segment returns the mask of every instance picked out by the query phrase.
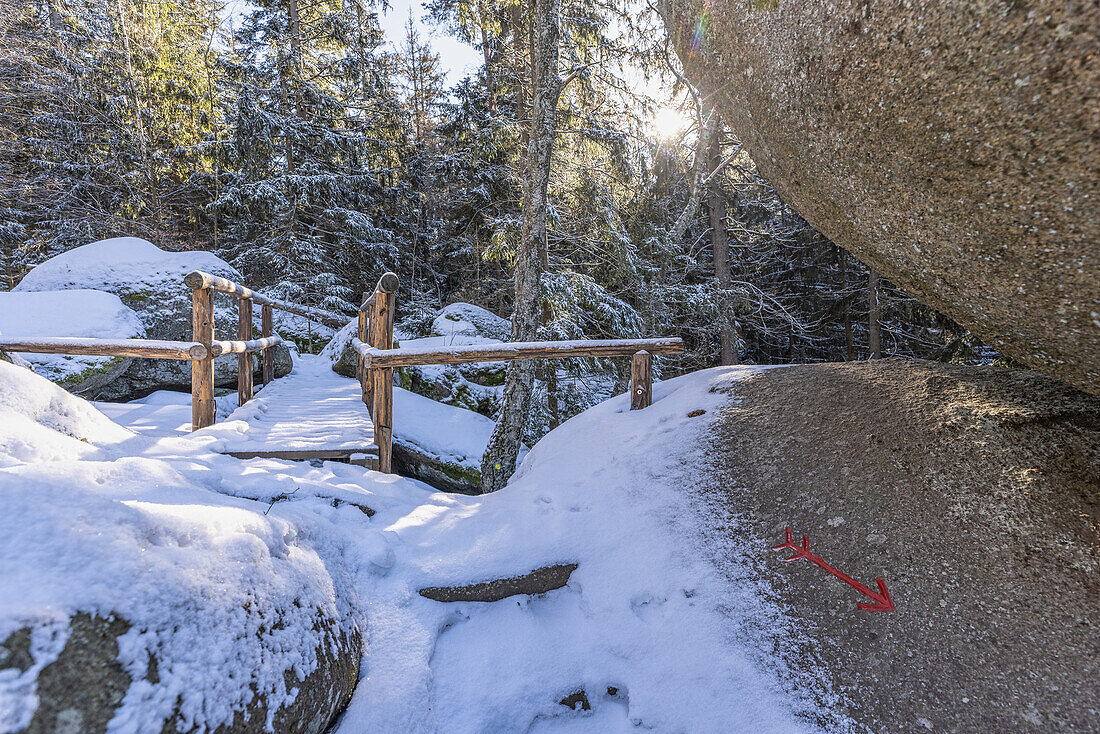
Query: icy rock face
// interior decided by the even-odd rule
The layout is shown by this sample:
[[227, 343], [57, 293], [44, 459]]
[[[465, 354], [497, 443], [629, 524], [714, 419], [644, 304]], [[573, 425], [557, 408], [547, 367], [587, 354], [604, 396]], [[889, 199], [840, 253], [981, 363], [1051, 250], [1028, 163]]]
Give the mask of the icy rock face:
[[[191, 291], [183, 282], [184, 275], [193, 270], [199, 270], [240, 282], [241, 275], [218, 257], [206, 252], [167, 252], [142, 239], [123, 237], [96, 242], [65, 252], [33, 268], [15, 288], [13, 292], [30, 292], [89, 289], [112, 293], [136, 314], [149, 338], [188, 341], [192, 339], [191, 312]], [[107, 400], [121, 400], [139, 396], [160, 389], [187, 389], [190, 384], [190, 365], [187, 361], [134, 359], [120, 376], [99, 388], [95, 397]], [[215, 338], [236, 340], [238, 319], [236, 298], [219, 294], [215, 298]], [[232, 355], [215, 359], [215, 380], [220, 386], [235, 385], [237, 358]], [[275, 348], [276, 377], [285, 374], [293, 367], [288, 348], [281, 345]], [[258, 320], [258, 309], [253, 310]]]
[[1097, 102], [1100, 4], [1026, 0], [946, 3], [866, 1], [665, 0], [659, 7], [688, 77], [714, 105], [767, 179], [813, 226], [926, 304], [944, 312], [1008, 356], [1094, 394], [1100, 394], [1100, 247]]
[[[0, 292], [0, 334], [6, 337], [53, 337], [62, 336], [117, 339], [140, 338], [146, 335], [145, 328], [133, 310], [126, 306], [116, 294], [95, 290], [77, 289], [73, 290], [26, 292]], [[23, 358], [35, 372], [78, 394], [91, 396], [118, 378], [132, 365], [133, 359], [119, 357], [44, 354], [22, 354]]]

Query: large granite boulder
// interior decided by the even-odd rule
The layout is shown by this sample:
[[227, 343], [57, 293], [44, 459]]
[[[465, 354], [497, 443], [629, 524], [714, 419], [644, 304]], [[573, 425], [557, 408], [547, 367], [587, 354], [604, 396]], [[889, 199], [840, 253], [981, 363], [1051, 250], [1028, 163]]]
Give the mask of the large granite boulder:
[[[506, 365], [503, 361], [452, 365], [422, 365], [395, 369], [394, 382], [402, 388], [445, 404], [474, 411], [490, 417], [494, 417], [499, 407]], [[478, 306], [464, 303], [454, 303], [443, 308], [435, 316], [428, 332], [411, 333], [395, 328], [395, 341], [398, 346], [439, 349], [455, 346], [499, 343], [508, 338], [510, 322]], [[357, 356], [349, 343], [357, 330], [357, 321], [352, 321], [337, 332], [320, 355], [332, 362], [334, 371], [347, 377], [356, 377]]]
[[[90, 289], [113, 293], [136, 314], [148, 338], [188, 341], [192, 339], [191, 312], [191, 292], [182, 279], [191, 270], [200, 270], [240, 282], [241, 275], [225, 262], [207, 252], [166, 252], [139, 238], [124, 237], [100, 241], [65, 252], [36, 266], [15, 286], [14, 292], [30, 292]], [[123, 373], [95, 390], [94, 397], [105, 400], [123, 400], [140, 396], [159, 389], [190, 389], [190, 364], [184, 361], [144, 359], [132, 359]], [[220, 294], [215, 296], [215, 336], [219, 339], [236, 339], [238, 319], [236, 299]], [[215, 359], [215, 381], [219, 386], [236, 385], [237, 357], [230, 355]], [[288, 373], [292, 367], [291, 353], [286, 346], [281, 345], [275, 349], [276, 377]], [[259, 309], [253, 309], [258, 327]]]
[[816, 228], [916, 297], [956, 319], [1006, 355], [1095, 394], [1100, 393], [1100, 121], [1100, 35], [1100, 3], [1029, 0], [929, 3], [890, 0], [662, 0], [660, 8], [688, 77], [719, 110], [767, 179]]
[[[0, 292], [0, 335], [10, 338], [59, 336], [115, 339], [141, 338], [145, 336], [145, 328], [135, 313], [114, 294], [102, 291], [77, 289], [77, 290], [25, 292]], [[134, 359], [121, 357], [47, 354], [29, 353], [20, 355], [35, 372], [80, 395], [93, 395], [124, 374], [132, 365]]]
[[[802, 691], [829, 702], [830, 715], [855, 719], [857, 727], [829, 726], [825, 729], [885, 732], [1080, 732], [1096, 730], [1100, 690], [1095, 684], [1100, 660], [1100, 400], [1035, 372], [892, 359], [867, 362], [789, 366], [776, 369], [726, 368], [730, 383], [713, 387], [727, 402], [700, 420], [713, 420], [698, 454], [684, 461], [683, 482], [701, 501], [700, 514], [714, 530], [703, 542], [715, 550], [715, 562], [739, 579], [745, 578], [742, 560], [751, 562], [790, 618], [789, 629], [804, 631], [771, 665], [793, 672]], [[809, 552], [878, 594], [876, 579], [881, 577], [893, 609], [873, 612], [856, 604], [879, 606], [881, 601], [842, 582], [805, 557], [785, 563], [796, 551], [768, 549], [785, 544], [788, 527], [797, 546], [806, 535]]]

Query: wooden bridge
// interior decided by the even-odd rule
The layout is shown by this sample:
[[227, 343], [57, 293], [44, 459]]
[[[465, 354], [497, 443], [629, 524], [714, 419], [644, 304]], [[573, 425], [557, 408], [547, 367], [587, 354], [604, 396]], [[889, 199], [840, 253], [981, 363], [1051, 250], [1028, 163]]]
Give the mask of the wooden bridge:
[[[338, 315], [270, 298], [224, 278], [194, 270], [183, 279], [192, 292], [192, 341], [124, 340], [60, 337], [0, 338], [0, 347], [10, 352], [118, 356], [191, 361], [192, 431], [201, 430], [215, 424], [214, 358], [228, 354], [238, 354], [238, 409], [232, 417], [241, 421], [239, 434], [222, 435], [221, 452], [241, 458], [324, 459], [347, 460], [391, 473], [393, 429], [393, 369], [405, 366], [584, 357], [631, 357], [631, 409], [646, 408], [651, 402], [651, 359], [653, 354], [672, 354], [684, 351], [680, 338], [556, 341], [490, 344], [439, 348], [393, 348], [393, 325], [398, 276], [386, 272], [359, 308], [357, 334], [351, 343], [358, 355], [358, 385], [341, 377], [320, 361], [297, 365], [289, 376], [275, 380], [272, 348], [282, 341], [272, 330], [274, 308], [310, 318], [334, 328], [344, 327], [348, 320]], [[214, 339], [214, 293], [236, 297], [238, 304], [238, 339], [229, 341]], [[263, 390], [255, 397], [253, 356], [259, 354]], [[253, 339], [253, 305], [261, 307], [261, 335]]]

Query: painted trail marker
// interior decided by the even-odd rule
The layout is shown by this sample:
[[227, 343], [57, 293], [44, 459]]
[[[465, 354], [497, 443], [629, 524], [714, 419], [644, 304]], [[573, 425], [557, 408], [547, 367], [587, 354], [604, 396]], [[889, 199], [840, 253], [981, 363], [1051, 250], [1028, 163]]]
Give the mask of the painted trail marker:
[[857, 605], [858, 609], [868, 611], [894, 611], [895, 607], [888, 592], [883, 578], [876, 578], [878, 593], [840, 571], [809, 551], [809, 543], [808, 536], [803, 536], [801, 545], [795, 544], [793, 540], [792, 530], [788, 527], [786, 531], [786, 543], [773, 547], [772, 550], [781, 550], [788, 549], [794, 551], [794, 555], [783, 560], [788, 562], [804, 558], [808, 560], [851, 586], [867, 597], [873, 600], [873, 603], [861, 603]]

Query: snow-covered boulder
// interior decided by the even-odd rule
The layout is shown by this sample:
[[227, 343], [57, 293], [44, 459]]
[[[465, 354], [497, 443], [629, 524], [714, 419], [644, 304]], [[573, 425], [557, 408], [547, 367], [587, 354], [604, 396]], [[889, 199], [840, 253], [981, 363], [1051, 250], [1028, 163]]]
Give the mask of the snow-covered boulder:
[[333, 371], [346, 377], [356, 377], [357, 361], [357, 356], [350, 343], [351, 339], [357, 335], [358, 319], [353, 319], [346, 325], [334, 333], [331, 339], [318, 356], [331, 362]]
[[[28, 370], [0, 362], [0, 630], [0, 732], [206, 731], [235, 732], [283, 731], [323, 732], [352, 696], [362, 655], [359, 598], [330, 529], [321, 516], [270, 509], [278, 498], [263, 502], [221, 494], [219, 473], [238, 469], [235, 459], [190, 453], [184, 462], [138, 454], [153, 444], [114, 424], [88, 404]], [[313, 503], [334, 512], [329, 500]]]
[[[191, 291], [183, 282], [184, 276], [194, 269], [238, 281], [242, 280], [240, 274], [224, 261], [207, 252], [167, 252], [140, 238], [121, 237], [96, 242], [62, 253], [34, 267], [15, 288], [14, 292], [30, 292], [93, 289], [113, 293], [136, 314], [149, 338], [189, 341], [192, 337], [191, 316]], [[98, 390], [101, 399], [123, 399], [166, 388], [187, 389], [190, 383], [190, 364], [184, 361], [144, 359], [134, 359], [123, 374]], [[219, 294], [215, 299], [215, 334], [218, 339], [236, 339], [238, 318], [236, 299]], [[230, 355], [215, 359], [215, 380], [220, 386], [235, 385], [237, 358]], [[276, 376], [286, 374], [292, 367], [290, 351], [281, 345], [275, 349]]]
[[417, 478], [437, 488], [452, 492], [475, 493], [480, 491], [482, 457], [494, 429], [494, 421], [473, 411], [447, 405], [398, 387], [394, 388], [394, 432], [393, 455], [395, 467], [400, 474]]
[[457, 302], [444, 307], [432, 321], [431, 335], [445, 337], [458, 336], [479, 337], [502, 341], [510, 339], [511, 322], [481, 307], [467, 303]]
[[[0, 335], [10, 338], [46, 336], [51, 337], [62, 336], [123, 339], [145, 337], [145, 329], [135, 312], [126, 306], [117, 295], [103, 291], [78, 289], [61, 291], [17, 292], [0, 292]], [[132, 365], [133, 359], [120, 357], [41, 354], [22, 354], [24, 358], [36, 372], [78, 394], [92, 395], [122, 375]]]

